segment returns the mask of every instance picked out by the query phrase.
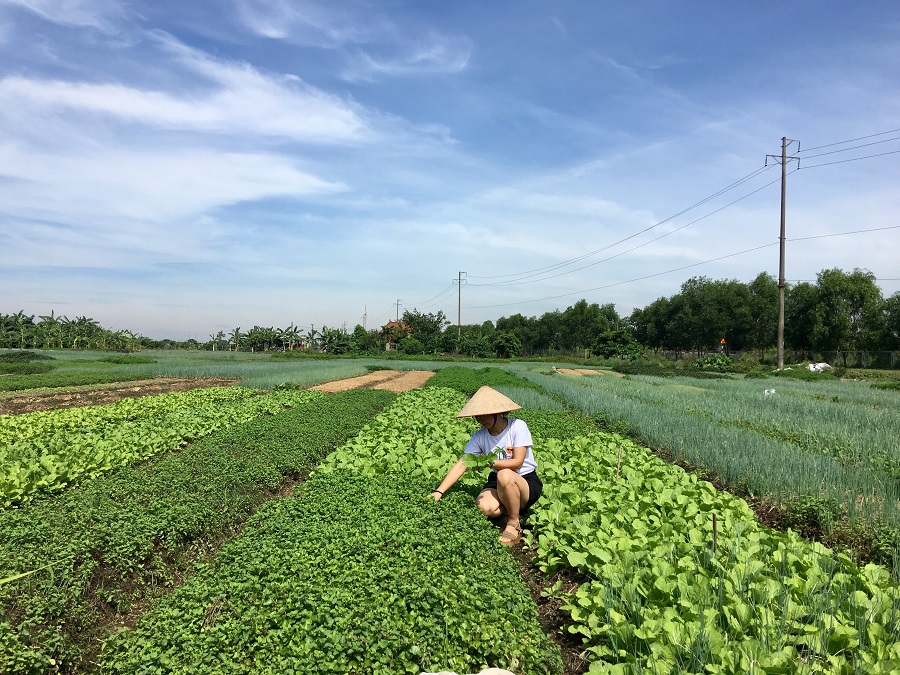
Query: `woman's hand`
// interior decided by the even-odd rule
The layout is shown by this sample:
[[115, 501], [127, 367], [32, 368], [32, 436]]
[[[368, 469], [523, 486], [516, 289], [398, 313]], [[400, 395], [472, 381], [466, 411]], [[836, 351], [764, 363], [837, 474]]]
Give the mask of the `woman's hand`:
[[436, 490], [432, 491], [431, 496], [435, 501], [440, 501], [440, 500], [443, 495], [443, 493], [439, 490]]

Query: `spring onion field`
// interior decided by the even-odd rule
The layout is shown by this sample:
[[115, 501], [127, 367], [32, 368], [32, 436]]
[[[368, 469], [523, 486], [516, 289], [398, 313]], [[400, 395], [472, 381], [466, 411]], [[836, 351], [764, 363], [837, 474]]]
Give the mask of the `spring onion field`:
[[[896, 391], [873, 389], [866, 383], [559, 375], [546, 363], [459, 363], [365, 359], [274, 359], [264, 354], [144, 352], [146, 363], [109, 362], [99, 353], [60, 354], [51, 372], [20, 376], [38, 383], [65, 372], [239, 379], [239, 385], [127, 399], [115, 403], [0, 417], [0, 673], [413, 673], [506, 668], [516, 673], [900, 673], [900, 587], [885, 565], [857, 563], [846, 553], [762, 525], [746, 502], [659, 458], [636, 438], [760, 495], [788, 502], [804, 495], [829, 500], [856, 520], [897, 531], [899, 407]], [[458, 457], [475, 424], [454, 415], [481, 384], [492, 385], [525, 406], [515, 413], [531, 427], [545, 492], [527, 517], [524, 548], [543, 580], [543, 596], [566, 617], [563, 633], [547, 635], [517, 563], [473, 504], [484, 476], [472, 470], [438, 503], [427, 495]], [[304, 387], [380, 367], [438, 370], [425, 387], [398, 395], [367, 389], [327, 395]]]

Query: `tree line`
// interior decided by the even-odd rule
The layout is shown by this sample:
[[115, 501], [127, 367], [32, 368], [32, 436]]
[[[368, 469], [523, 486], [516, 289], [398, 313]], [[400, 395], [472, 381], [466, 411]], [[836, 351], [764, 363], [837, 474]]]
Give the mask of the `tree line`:
[[[702, 354], [712, 351], [770, 350], [776, 347], [779, 291], [776, 279], [763, 272], [747, 284], [736, 280], [714, 280], [704, 276], [689, 278], [672, 297], [662, 297], [624, 317], [618, 314], [613, 304], [588, 303], [584, 298], [563, 310], [555, 310], [534, 318], [518, 314], [479, 324], [454, 326], [442, 311], [427, 314], [414, 309], [405, 311], [400, 320], [370, 331], [358, 324], [352, 332], [325, 326], [304, 331], [292, 323], [285, 328], [254, 326], [244, 331], [239, 327], [210, 335], [208, 341], [157, 341], [127, 330], [110, 331], [90, 317], [30, 316], [21, 311], [10, 315], [0, 314], [0, 348], [28, 348], [134, 350], [145, 348], [179, 348], [263, 352], [300, 350], [336, 354], [379, 354], [389, 347], [405, 354], [459, 354], [476, 357], [506, 357], [556, 353], [634, 357], [646, 350]], [[849, 273], [836, 268], [820, 271], [815, 282], [790, 283], [785, 289], [785, 348], [810, 355], [833, 351], [892, 351], [900, 349], [900, 292], [885, 299], [870, 271], [857, 269]]]

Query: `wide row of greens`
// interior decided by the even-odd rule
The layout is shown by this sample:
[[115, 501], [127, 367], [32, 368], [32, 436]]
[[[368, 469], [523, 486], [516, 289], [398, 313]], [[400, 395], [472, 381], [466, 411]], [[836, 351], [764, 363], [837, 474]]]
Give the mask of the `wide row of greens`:
[[291, 410], [220, 431], [188, 447], [71, 487], [67, 490], [0, 513], [0, 580], [23, 574], [27, 575], [0, 585], [0, 673], [90, 672], [102, 640], [124, 620], [137, 615], [145, 606], [177, 585], [196, 560], [212, 555], [224, 539], [235, 535], [258, 506], [288, 488], [293, 480], [305, 477], [332, 448], [343, 443], [396, 396], [391, 392], [366, 390], [316, 397]]
[[427, 496], [438, 478], [455, 461], [472, 429], [472, 421], [453, 419], [466, 397], [450, 389], [432, 388], [402, 394], [398, 401], [316, 468], [298, 499], [271, 502], [253, 519], [240, 538], [227, 545], [215, 563], [191, 579], [144, 618], [135, 630], [122, 633], [104, 652], [103, 667], [110, 672], [277, 673], [413, 673], [446, 669], [471, 673], [490, 665], [527, 673], [561, 673], [560, 652], [540, 630], [530, 596], [519, 576], [517, 566], [497, 540], [497, 533], [473, 506], [471, 496], [484, 477], [467, 474], [462, 483], [470, 488], [451, 492], [437, 504]]
[[[837, 547], [851, 546], [864, 557], [886, 565], [900, 578], [900, 450], [900, 400], [890, 392], [873, 390], [864, 382], [817, 383], [794, 381], [764, 383], [757, 380], [703, 382], [635, 376], [631, 378], [550, 376], [524, 370], [523, 375], [553, 394], [564, 398], [586, 415], [605, 417], [652, 447], [668, 450], [670, 456], [711, 472], [736, 491], [761, 497], [782, 506], [797, 528], [811, 521]], [[763, 389], [775, 386], [775, 395], [766, 395]], [[832, 534], [831, 522], [840, 524]]]
[[0, 415], [0, 508], [25, 502], [37, 493], [60, 490], [79, 478], [93, 478], [113, 470], [173, 449], [222, 429], [245, 423], [262, 415], [276, 413], [324, 394], [316, 391], [274, 391], [261, 396], [257, 390], [240, 387], [214, 387], [151, 397], [129, 398], [107, 405], [44, 411], [14, 416]]
[[653, 456], [649, 451], [617, 435], [598, 434], [563, 442], [550, 440], [541, 449], [541, 470], [545, 485], [544, 497], [536, 504], [530, 540], [547, 575], [567, 568], [588, 579], [564, 603], [573, 620], [572, 632], [582, 635], [588, 650], [593, 656], [592, 673], [795, 673], [900, 673], [900, 591], [882, 566], [870, 565], [860, 569], [846, 557], [790, 533], [779, 533], [759, 525], [746, 503]]

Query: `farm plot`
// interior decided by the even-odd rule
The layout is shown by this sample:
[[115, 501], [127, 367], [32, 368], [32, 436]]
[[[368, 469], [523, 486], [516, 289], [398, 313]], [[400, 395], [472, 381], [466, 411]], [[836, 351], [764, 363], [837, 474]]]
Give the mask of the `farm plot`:
[[778, 381], [776, 396], [764, 396], [760, 380], [716, 380], [702, 381], [635, 376], [630, 379], [561, 377], [527, 373], [526, 377], [567, 400], [584, 413], [627, 422], [631, 431], [648, 443], [721, 475], [731, 485], [743, 485], [754, 494], [787, 501], [802, 495], [831, 498], [852, 516], [900, 528], [900, 401], [891, 392], [872, 390], [867, 383], [839, 382], [834, 384]]
[[112, 470], [182, 446], [217, 430], [244, 423], [264, 414], [273, 414], [323, 394], [309, 391], [275, 391], [262, 396], [257, 390], [240, 387], [215, 387], [135, 399], [123, 399], [110, 405], [43, 411], [16, 416], [0, 415], [0, 506], [6, 507], [26, 501], [38, 493], [60, 490], [78, 479], [96, 477]]
[[[241, 537], [226, 547], [217, 560], [149, 613], [134, 630], [124, 632], [107, 646], [101, 663], [108, 672], [169, 671], [255, 673], [414, 673], [447, 668], [461, 672], [476, 672], [487, 664], [533, 674], [562, 672], [559, 651], [539, 629], [534, 606], [512, 559], [497, 540], [497, 534], [472, 505], [472, 491], [454, 490], [437, 504], [428, 497], [429, 490], [458, 457], [472, 429], [471, 421], [453, 419], [466, 397], [438, 387], [401, 394], [396, 403], [325, 460], [312, 474], [299, 498], [272, 503], [254, 519]], [[484, 477], [468, 474], [462, 482], [476, 492]]]
[[653, 456], [648, 450], [611, 433], [564, 441], [549, 440], [541, 450], [545, 495], [536, 505], [530, 540], [547, 575], [568, 568], [587, 580], [572, 594], [559, 593], [572, 617], [572, 632], [581, 635], [593, 660], [590, 673], [780, 673], [855, 673], [886, 674], [900, 672], [900, 591], [885, 568], [872, 564], [860, 569], [847, 558], [790, 533], [779, 533], [760, 526], [746, 503]]
[[179, 584], [196, 560], [211, 557], [223, 541], [237, 534], [245, 521], [260, 505], [278, 495], [289, 494], [295, 480], [304, 478], [333, 447], [343, 443], [395, 397], [385, 391], [353, 391], [326, 397], [318, 396], [290, 410], [218, 431], [180, 451], [164, 454], [137, 465], [122, 468], [96, 479], [83, 481], [67, 490], [0, 513], [0, 579], [23, 575], [0, 586], [0, 673], [91, 672], [102, 640], [113, 630], [132, 623], [149, 604]]

